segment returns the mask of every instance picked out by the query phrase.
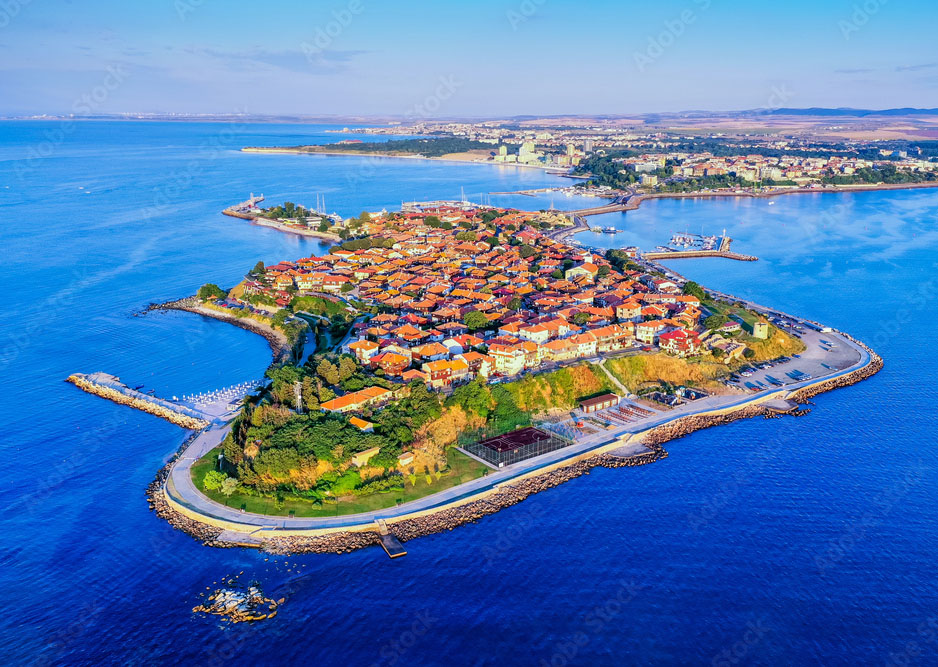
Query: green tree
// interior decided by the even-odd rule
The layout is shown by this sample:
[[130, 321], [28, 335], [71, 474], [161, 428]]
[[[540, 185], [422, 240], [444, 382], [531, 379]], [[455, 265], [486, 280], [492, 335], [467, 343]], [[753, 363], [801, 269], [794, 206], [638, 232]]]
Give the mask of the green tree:
[[230, 497], [234, 492], [238, 485], [238, 480], [232, 477], [228, 477], [223, 480], [220, 486], [220, 490], [226, 497]]
[[198, 291], [197, 295], [200, 300], [205, 301], [209, 299], [221, 299], [226, 296], [226, 292], [217, 285], [212, 283], [209, 283], [202, 286]]
[[220, 489], [223, 483], [226, 479], [226, 475], [218, 471], [212, 470], [207, 472], [206, 472], [203, 478], [203, 487], [207, 490], [211, 491]]
[[573, 319], [573, 323], [579, 326], [584, 326], [589, 320], [591, 316], [587, 313], [583, 312], [579, 312], [574, 315]]
[[597, 278], [600, 279], [604, 278], [610, 274], [611, 270], [610, 266], [606, 265], [602, 265], [598, 267]]
[[694, 296], [701, 300], [706, 299], [706, 294], [699, 284], [693, 281], [687, 281], [683, 288], [683, 294]]
[[252, 275], [259, 276], [264, 274], [266, 269], [265, 265], [263, 261], [258, 261], [257, 263], [250, 272]]
[[344, 356], [339, 359], [338, 376], [340, 382], [348, 379], [354, 375], [358, 370], [358, 366], [354, 359], [348, 356]]
[[318, 388], [310, 377], [305, 377], [302, 382], [302, 393], [304, 405], [308, 411], [315, 411], [319, 410], [320, 403], [318, 393]]
[[272, 323], [273, 327], [282, 328], [285, 322], [290, 313], [285, 309], [282, 308], [276, 312], [272, 318]]
[[489, 320], [482, 312], [476, 311], [471, 311], [465, 315], [463, 320], [465, 325], [471, 330], [483, 329], [489, 325]]
[[435, 215], [428, 215], [424, 220], [424, 224], [429, 227], [434, 228], [440, 228], [442, 225], [441, 221], [439, 217]]
[[327, 359], [323, 359], [318, 365], [316, 370], [318, 375], [330, 386], [337, 385], [340, 381], [339, 369], [331, 362]]
[[706, 318], [703, 323], [705, 327], [711, 330], [717, 329], [721, 327], [728, 322], [728, 318], [723, 315], [714, 314]]
[[550, 274], [552, 278], [559, 279], [563, 279], [564, 277], [564, 273], [561, 269], [556, 269]]
[[320, 223], [317, 229], [318, 229], [319, 232], [323, 233], [327, 232], [330, 226], [327, 220], [323, 219]]
[[518, 297], [514, 297], [509, 301], [508, 308], [515, 311], [521, 310], [522, 306], [522, 300]]

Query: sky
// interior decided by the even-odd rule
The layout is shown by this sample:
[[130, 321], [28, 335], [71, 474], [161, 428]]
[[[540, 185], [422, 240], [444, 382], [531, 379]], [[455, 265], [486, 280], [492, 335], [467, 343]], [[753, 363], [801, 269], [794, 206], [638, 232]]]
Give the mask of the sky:
[[612, 114], [814, 106], [870, 108], [938, 107], [938, 4], [932, 0], [787, 0], [780, 2], [725, 0], [588, 1], [554, 0], [418, 0], [380, 3], [375, 0], [135, 0], [3, 0], [0, 4], [0, 114], [221, 113], [328, 115], [390, 115], [414, 118], [573, 114]]

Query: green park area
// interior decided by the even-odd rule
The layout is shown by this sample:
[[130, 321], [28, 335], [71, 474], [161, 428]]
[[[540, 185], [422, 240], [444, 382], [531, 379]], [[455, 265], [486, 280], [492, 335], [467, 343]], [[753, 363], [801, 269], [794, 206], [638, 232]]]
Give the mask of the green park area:
[[446, 454], [447, 465], [441, 471], [402, 476], [400, 487], [362, 495], [352, 494], [329, 497], [316, 501], [283, 492], [276, 495], [251, 494], [240, 484], [227, 489], [223, 486], [212, 488], [206, 488], [207, 474], [216, 471], [220, 447], [209, 452], [193, 465], [191, 470], [192, 478], [198, 490], [214, 501], [235, 509], [243, 509], [247, 512], [276, 516], [317, 517], [339, 516], [363, 513], [391, 507], [434, 494], [482, 477], [490, 468], [454, 448], [447, 449]]

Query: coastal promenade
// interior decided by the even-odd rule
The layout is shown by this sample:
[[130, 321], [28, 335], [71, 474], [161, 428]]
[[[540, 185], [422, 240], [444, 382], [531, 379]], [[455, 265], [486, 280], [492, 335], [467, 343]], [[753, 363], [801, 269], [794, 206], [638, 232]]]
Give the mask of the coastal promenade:
[[172, 466], [163, 489], [167, 502], [186, 517], [230, 531], [262, 539], [291, 536], [314, 536], [337, 532], [375, 531], [379, 518], [393, 525], [396, 521], [425, 516], [490, 496], [515, 483], [598, 455], [615, 451], [616, 456], [636, 455], [646, 451], [641, 439], [652, 430], [686, 418], [729, 415], [750, 407], [787, 399], [801, 392], [860, 371], [874, 362], [867, 348], [838, 332], [818, 332], [813, 330], [805, 334], [806, 351], [798, 358], [772, 368], [775, 376], [784, 377], [787, 371], [796, 371], [805, 379], [753, 392], [734, 391], [728, 394], [710, 396], [667, 411], [658, 412], [613, 432], [599, 432], [583, 438], [567, 447], [499, 469], [486, 476], [442, 492], [396, 506], [358, 515], [306, 518], [275, 517], [241, 512], [208, 499], [196, 489], [191, 478], [191, 465], [223, 440], [228, 427], [214, 427], [204, 431], [189, 444]]

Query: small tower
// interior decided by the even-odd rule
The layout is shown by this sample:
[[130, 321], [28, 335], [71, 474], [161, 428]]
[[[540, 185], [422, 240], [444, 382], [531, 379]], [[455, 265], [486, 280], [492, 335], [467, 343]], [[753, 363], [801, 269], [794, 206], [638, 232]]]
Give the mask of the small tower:
[[301, 415], [303, 410], [302, 393], [302, 385], [300, 381], [296, 381], [293, 387], [294, 391], [295, 405], [296, 412]]

